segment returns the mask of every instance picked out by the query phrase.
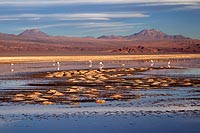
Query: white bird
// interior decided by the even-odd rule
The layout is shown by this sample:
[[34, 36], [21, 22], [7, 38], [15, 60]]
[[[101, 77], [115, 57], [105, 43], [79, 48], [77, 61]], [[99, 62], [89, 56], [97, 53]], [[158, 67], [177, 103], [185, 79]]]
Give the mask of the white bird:
[[154, 64], [154, 61], [152, 59], [151, 62], [151, 68]]
[[171, 62], [169, 60], [168, 63], [168, 68], [172, 67], [170, 66]]
[[89, 67], [91, 70], [92, 66], [92, 60], [89, 60], [89, 64], [90, 62]]
[[125, 64], [121, 64], [122, 67], [125, 67]]
[[60, 62], [57, 62], [57, 70], [60, 70]]
[[58, 72], [60, 69], [59, 65], [57, 68]]
[[102, 70], [104, 66], [102, 62], [100, 62], [99, 65], [99, 69]]
[[14, 66], [14, 63], [11, 63], [10, 66], [11, 66], [11, 70], [9, 71], [14, 72], [14, 70], [12, 66]]
[[53, 66], [57, 65], [56, 64], [54, 59], [53, 62]]

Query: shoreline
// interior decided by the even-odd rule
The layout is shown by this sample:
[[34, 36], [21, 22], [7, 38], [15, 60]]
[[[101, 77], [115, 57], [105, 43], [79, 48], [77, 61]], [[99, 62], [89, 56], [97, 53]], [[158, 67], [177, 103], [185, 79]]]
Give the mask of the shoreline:
[[43, 62], [62, 61], [86, 61], [90, 60], [95, 61], [101, 61], [120, 60], [161, 60], [180, 59], [195, 59], [200, 58], [200, 54], [164, 54], [160, 55], [103, 55], [99, 56], [95, 55], [93, 56], [89, 55], [79, 56], [78, 55], [74, 56], [75, 55], [69, 56], [14, 56], [0, 57], [0, 62], [1, 64], [6, 63], [24, 63], [39, 62]]

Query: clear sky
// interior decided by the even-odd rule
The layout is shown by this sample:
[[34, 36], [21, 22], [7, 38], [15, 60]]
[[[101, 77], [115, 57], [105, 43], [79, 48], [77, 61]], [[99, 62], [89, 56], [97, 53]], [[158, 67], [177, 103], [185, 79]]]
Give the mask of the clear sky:
[[5, 33], [17, 34], [27, 29], [39, 29], [51, 35], [78, 36], [82, 37], [89, 36], [93, 36], [95, 37], [103, 35], [127, 35], [132, 34], [144, 29], [152, 29], [152, 28], [160, 30], [168, 34], [181, 34], [190, 37], [200, 39], [200, 0], [145, 0], [147, 1], [139, 0], [0, 0], [0, 32]]

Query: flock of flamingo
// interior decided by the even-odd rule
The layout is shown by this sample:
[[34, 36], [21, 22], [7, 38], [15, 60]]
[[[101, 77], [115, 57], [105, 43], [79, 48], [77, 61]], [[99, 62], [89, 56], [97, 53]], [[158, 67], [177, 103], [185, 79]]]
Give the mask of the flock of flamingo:
[[[53, 63], [54, 61], [53, 66], [57, 66], [57, 70], [59, 71], [60, 69], [60, 65], [61, 67], [60, 62], [56, 62], [56, 64], [54, 60]], [[104, 67], [104, 65], [102, 61], [100, 61], [99, 64], [99, 70], [101, 71]], [[91, 60], [89, 60], [89, 67], [88, 65], [89, 69], [92, 69], [93, 65], [93, 61]], [[11, 68], [10, 71], [13, 72], [15, 71], [13, 67], [14, 67], [14, 63], [12, 63], [10, 64]], [[155, 63], [153, 60], [150, 60], [151, 63], [150, 66], [153, 67]], [[167, 66], [169, 68], [171, 68], [171, 63], [172, 62], [168, 61]], [[126, 66], [124, 65], [126, 64], [121, 64], [122, 67]]]

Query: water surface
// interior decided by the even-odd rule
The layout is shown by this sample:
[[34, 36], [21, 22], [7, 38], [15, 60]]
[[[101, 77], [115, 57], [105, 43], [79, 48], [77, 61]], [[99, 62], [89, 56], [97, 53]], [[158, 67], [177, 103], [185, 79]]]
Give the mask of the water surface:
[[[41, 105], [35, 105], [11, 103], [0, 102], [0, 130], [2, 133], [29, 132], [47, 132], [51, 133], [56, 132], [103, 132], [125, 132], [129, 133], [136, 132], [181, 132], [186, 133], [191, 132], [195, 133], [199, 132], [199, 121], [200, 105], [199, 99], [200, 99], [200, 87], [168, 87], [167, 89], [163, 87], [164, 88], [152, 89], [148, 90], [144, 89], [130, 91], [132, 93], [141, 95], [142, 98], [136, 100], [118, 101], [111, 101], [104, 104], [89, 103], [87, 102], [76, 105], [62, 104], [45, 106]], [[89, 69], [89, 62], [60, 62], [58, 66], [55, 60], [54, 62], [36, 63], [38, 62], [15, 64], [14, 65], [8, 64], [0, 64], [0, 95], [2, 95], [4, 91], [15, 91], [20, 90], [27, 91], [37, 89], [51, 89], [51, 86], [30, 86], [27, 84], [31, 84], [45, 83], [55, 81], [55, 79], [51, 79], [31, 78], [27, 76], [31, 73], [40, 72], [47, 72], [78, 69]], [[200, 74], [200, 59], [183, 59], [179, 60], [170, 60], [170, 67], [177, 69], [154, 70], [137, 73], [129, 77], [131, 78], [160, 77], [175, 77], [179, 78], [181, 77], [198, 79]], [[153, 65], [150, 60], [147, 61], [104, 61], [104, 68], [143, 67], [168, 67], [169, 60], [155, 60]], [[93, 62], [93, 68], [99, 68], [99, 62]]]

